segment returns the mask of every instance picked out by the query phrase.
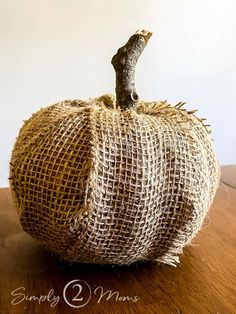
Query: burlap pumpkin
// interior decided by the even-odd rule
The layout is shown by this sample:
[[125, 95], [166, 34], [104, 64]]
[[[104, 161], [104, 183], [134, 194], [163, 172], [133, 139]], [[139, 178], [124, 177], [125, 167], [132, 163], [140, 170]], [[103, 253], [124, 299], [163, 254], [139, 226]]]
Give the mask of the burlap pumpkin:
[[[108, 95], [86, 101], [68, 100], [52, 105], [39, 111], [26, 121], [21, 129], [13, 150], [10, 166], [10, 182], [22, 226], [24, 230], [40, 241], [43, 245], [66, 260], [77, 262], [127, 264], [143, 260], [153, 260], [173, 265], [178, 262], [178, 256], [184, 246], [190, 242], [200, 228], [214, 196], [219, 181], [219, 168], [207, 127], [194, 114], [183, 109], [183, 103], [172, 106], [166, 102], [143, 102], [134, 97], [134, 106], [130, 109], [124, 110], [118, 107], [115, 97]], [[145, 37], [140, 32], [139, 37]]]

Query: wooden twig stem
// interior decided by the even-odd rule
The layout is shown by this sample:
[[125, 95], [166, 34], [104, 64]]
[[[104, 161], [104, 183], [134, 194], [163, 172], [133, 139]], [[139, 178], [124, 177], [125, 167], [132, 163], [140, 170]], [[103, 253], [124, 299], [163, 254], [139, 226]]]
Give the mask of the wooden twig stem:
[[116, 73], [116, 105], [122, 109], [120, 110], [124, 110], [133, 108], [137, 102], [139, 98], [136, 91], [135, 86], [135, 68], [136, 64], [148, 41], [152, 34], [151, 32], [145, 30], [141, 30], [132, 35], [126, 44], [118, 50], [116, 54], [113, 57], [111, 62], [113, 66]]

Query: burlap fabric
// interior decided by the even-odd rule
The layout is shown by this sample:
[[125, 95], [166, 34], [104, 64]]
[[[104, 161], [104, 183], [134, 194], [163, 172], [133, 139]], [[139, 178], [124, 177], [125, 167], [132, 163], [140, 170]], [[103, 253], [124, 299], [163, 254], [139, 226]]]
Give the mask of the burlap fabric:
[[185, 245], [189, 243], [201, 227], [208, 209], [212, 202], [219, 180], [219, 168], [207, 127], [203, 124], [202, 120], [194, 116], [194, 112], [187, 112], [180, 103], [174, 107], [165, 102], [144, 103], [140, 101], [134, 110], [121, 111], [115, 108], [114, 98], [108, 95], [88, 101], [72, 100], [64, 101], [40, 110], [25, 122], [14, 145], [10, 166], [10, 183], [23, 229], [38, 240], [46, 247], [66, 260], [74, 262], [129, 264], [136, 261], [153, 260], [173, 265], [179, 262], [178, 256]]

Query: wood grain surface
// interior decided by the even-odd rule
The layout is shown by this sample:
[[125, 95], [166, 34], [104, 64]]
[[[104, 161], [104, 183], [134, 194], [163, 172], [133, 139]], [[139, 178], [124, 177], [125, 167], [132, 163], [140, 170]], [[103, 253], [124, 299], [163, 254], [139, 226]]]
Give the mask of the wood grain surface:
[[236, 181], [236, 167], [232, 166], [225, 171], [222, 167], [222, 177], [225, 183], [229, 181], [231, 186], [221, 183], [213, 204], [201, 230], [191, 245], [184, 249], [180, 265], [175, 268], [170, 266], [151, 263], [134, 264], [128, 267], [93, 265], [84, 264], [70, 265], [53, 256], [22, 230], [18, 222], [16, 211], [13, 205], [9, 189], [0, 189], [0, 313], [20, 314], [25, 313], [115, 313], [150, 313], [165, 314], [174, 313], [178, 314], [187, 313], [202, 314], [206, 313], [225, 314], [236, 314], [236, 190], [233, 185]]
[[222, 171], [221, 182], [222, 182], [227, 185], [235, 189], [236, 189], [236, 165], [225, 165], [227, 166], [222, 166]]

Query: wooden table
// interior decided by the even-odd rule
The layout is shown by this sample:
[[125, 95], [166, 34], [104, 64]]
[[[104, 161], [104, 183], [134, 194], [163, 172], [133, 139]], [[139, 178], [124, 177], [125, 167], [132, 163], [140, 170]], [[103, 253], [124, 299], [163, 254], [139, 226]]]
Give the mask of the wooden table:
[[[180, 265], [176, 268], [165, 265], [158, 266], [153, 263], [134, 264], [128, 267], [89, 265], [84, 264], [70, 265], [57, 259], [38, 245], [32, 238], [22, 231], [18, 223], [16, 212], [13, 205], [9, 189], [0, 189], [0, 313], [100, 313], [167, 313], [192, 313], [197, 314], [212, 313], [219, 314], [236, 313], [236, 166], [222, 167], [222, 180], [213, 205], [202, 229], [191, 246], [185, 248]], [[71, 307], [86, 304], [79, 308]], [[109, 293], [114, 293], [109, 300]], [[105, 295], [101, 298], [102, 289]]]

